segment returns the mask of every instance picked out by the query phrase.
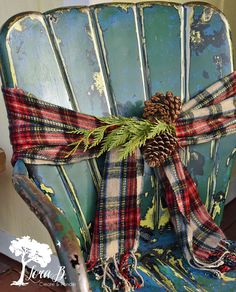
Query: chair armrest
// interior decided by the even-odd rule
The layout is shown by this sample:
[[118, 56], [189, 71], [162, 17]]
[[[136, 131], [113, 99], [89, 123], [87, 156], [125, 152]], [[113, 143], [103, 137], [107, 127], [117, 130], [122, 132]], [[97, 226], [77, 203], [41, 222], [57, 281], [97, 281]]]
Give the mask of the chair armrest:
[[33, 181], [29, 177], [27, 169], [23, 161], [18, 160], [14, 166], [13, 175], [13, 183], [15, 188], [18, 193], [48, 230], [54, 243], [55, 248], [56, 248], [61, 265], [65, 267], [66, 276], [65, 279], [66, 284], [68, 284], [67, 288], [70, 288], [66, 291], [71, 291], [76, 292], [80, 291], [85, 292], [90, 291], [84, 260], [75, 234], [70, 224], [67, 219], [37, 187]]

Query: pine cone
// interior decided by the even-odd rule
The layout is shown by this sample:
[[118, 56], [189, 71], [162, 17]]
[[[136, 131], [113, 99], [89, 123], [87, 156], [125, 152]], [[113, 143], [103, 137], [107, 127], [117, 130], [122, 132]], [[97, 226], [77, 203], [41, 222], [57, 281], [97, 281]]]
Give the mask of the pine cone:
[[177, 148], [178, 146], [177, 140], [170, 134], [166, 133], [157, 136], [153, 139], [148, 140], [143, 148], [144, 158], [150, 167], [158, 167], [162, 165], [168, 157], [172, 155]]
[[167, 90], [166, 95], [165, 95], [159, 92], [152, 96], [150, 100], [144, 102], [144, 105], [145, 104], [143, 117], [154, 123], [156, 119], [161, 120], [169, 124], [174, 124], [181, 110], [181, 101], [180, 97], [176, 96], [174, 96], [172, 92], [168, 91]]

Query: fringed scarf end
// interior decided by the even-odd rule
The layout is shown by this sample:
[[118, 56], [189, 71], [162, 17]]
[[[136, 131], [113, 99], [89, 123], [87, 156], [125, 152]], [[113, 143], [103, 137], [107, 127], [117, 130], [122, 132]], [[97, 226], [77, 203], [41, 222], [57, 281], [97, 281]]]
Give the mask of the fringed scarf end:
[[130, 292], [140, 288], [144, 285], [144, 281], [137, 269], [137, 258], [133, 252], [128, 252], [121, 256], [115, 255], [104, 261], [99, 260], [98, 262], [92, 261], [87, 262], [87, 269], [92, 272], [95, 276], [96, 280], [102, 280], [102, 287], [105, 292], [109, 292], [118, 290], [122, 290], [126, 292]]

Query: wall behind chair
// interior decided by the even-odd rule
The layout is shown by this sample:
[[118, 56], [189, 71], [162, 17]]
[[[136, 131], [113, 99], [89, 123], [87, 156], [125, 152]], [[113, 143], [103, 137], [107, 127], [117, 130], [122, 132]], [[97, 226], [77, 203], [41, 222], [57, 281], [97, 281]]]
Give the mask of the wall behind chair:
[[[0, 96], [0, 146], [5, 150], [7, 157], [7, 168], [5, 172], [0, 175], [0, 229], [9, 233], [15, 236], [19, 236], [28, 235], [40, 242], [49, 243], [52, 247], [52, 243], [47, 231], [41, 223], [29, 209], [12, 187], [11, 178], [12, 169], [10, 164], [10, 160], [12, 152], [9, 139], [8, 124], [5, 108], [2, 96]], [[113, 1], [105, 0], [101, 1], [95, 0], [49, 0], [0, 0], [1, 7], [0, 12], [0, 26], [11, 16], [20, 12], [29, 10], [34, 11], [44, 11], [65, 5], [69, 5], [94, 4], [102, 2], [111, 2]], [[234, 44], [236, 45], [236, 19], [234, 16], [234, 12], [236, 8], [236, 0], [211, 0], [205, 1], [214, 5], [226, 13], [226, 15], [230, 23], [232, 31]], [[232, 190], [236, 188], [236, 179], [233, 182], [235, 187], [231, 186], [230, 196], [233, 197], [233, 193]], [[176, 2], [183, 3], [188, 1], [171, 0], [168, 2]], [[122, 1], [120, 2], [132, 2], [132, 0]], [[234, 175], [236, 177], [236, 168], [235, 166]], [[118, 0], [112, 2], [118, 2]]]

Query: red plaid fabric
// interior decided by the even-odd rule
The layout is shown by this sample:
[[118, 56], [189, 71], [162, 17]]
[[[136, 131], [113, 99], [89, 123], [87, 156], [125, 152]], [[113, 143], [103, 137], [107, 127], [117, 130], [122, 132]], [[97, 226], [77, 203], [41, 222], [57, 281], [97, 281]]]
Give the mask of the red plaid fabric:
[[[142, 280], [137, 272], [135, 277], [129, 271], [128, 262], [134, 258], [134, 253], [138, 248], [140, 215], [139, 196], [141, 189], [141, 179], [143, 171], [143, 161], [139, 148], [137, 151], [128, 157], [126, 160], [118, 161], [118, 155], [116, 150], [107, 153], [100, 191], [98, 196], [93, 235], [91, 247], [87, 265], [89, 270], [99, 270], [104, 275], [103, 288], [108, 289], [105, 276], [109, 275], [114, 279], [116, 287], [130, 290], [132, 286], [138, 288]], [[84, 152], [83, 148], [79, 148], [67, 158], [67, 155], [71, 149], [70, 144], [79, 140], [79, 135], [72, 132], [78, 128], [87, 129], [91, 129], [100, 126], [101, 122], [95, 117], [78, 113], [52, 104], [41, 101], [20, 89], [12, 88], [3, 89], [10, 125], [10, 137], [13, 148], [12, 164], [18, 159], [22, 159], [28, 163], [47, 163], [61, 164], [74, 162], [95, 157], [99, 147]]]
[[[102, 273], [104, 289], [108, 289], [106, 279], [112, 279], [115, 288], [122, 288], [128, 291], [134, 287], [141, 287], [137, 277], [133, 276], [128, 264], [130, 259], [134, 258], [134, 253], [137, 249], [139, 237], [139, 223], [140, 219], [139, 200], [143, 162], [139, 149], [125, 160], [118, 162], [116, 149], [107, 154], [100, 192], [98, 198], [92, 245], [87, 268], [97, 270], [100, 266]], [[10, 136], [14, 152], [12, 163], [21, 158], [30, 163], [66, 163], [96, 157], [97, 148], [85, 152], [80, 148], [67, 159], [66, 155], [70, 149], [68, 145], [78, 140], [78, 135], [73, 134], [73, 130], [80, 128], [89, 129], [100, 126], [100, 122], [94, 117], [78, 113], [41, 101], [19, 89], [3, 89], [10, 123]], [[225, 238], [224, 234], [211, 218], [201, 200], [195, 184], [187, 170], [182, 163], [178, 153], [176, 153], [167, 160], [164, 166], [155, 170], [156, 177], [160, 179], [166, 194], [166, 199], [172, 221], [185, 257], [192, 266], [201, 269], [210, 270], [220, 276], [222, 272], [236, 268], [235, 250]], [[236, 132], [236, 100], [233, 96], [236, 92], [236, 73], [233, 72], [202, 92], [185, 104], [176, 124], [176, 135], [180, 146], [202, 143], [231, 134]]]
[[96, 150], [84, 152], [82, 148], [78, 148], [76, 152], [67, 158], [65, 157], [72, 148], [68, 145], [78, 140], [79, 136], [71, 131], [79, 128], [86, 129], [91, 129], [102, 125], [96, 117], [83, 114], [48, 103], [46, 103], [25, 92], [21, 89], [15, 88], [3, 88], [2, 90], [5, 98], [5, 102], [8, 113], [9, 122], [10, 138], [13, 149], [12, 163], [14, 164], [17, 159], [25, 159], [29, 163], [32, 161], [39, 160], [56, 163], [65, 163], [78, 161], [90, 157], [95, 156]]

